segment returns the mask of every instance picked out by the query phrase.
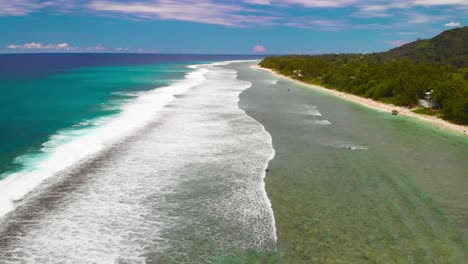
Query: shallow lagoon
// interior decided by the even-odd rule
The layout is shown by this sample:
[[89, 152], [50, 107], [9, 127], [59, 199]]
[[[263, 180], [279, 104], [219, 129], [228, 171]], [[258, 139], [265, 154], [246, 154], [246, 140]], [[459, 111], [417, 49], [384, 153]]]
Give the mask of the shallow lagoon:
[[277, 78], [266, 72], [250, 68], [245, 64], [231, 66], [239, 71], [239, 79], [252, 82], [253, 86], [241, 95], [240, 106], [250, 115], [263, 124], [272, 137], [277, 156], [270, 163], [266, 180], [267, 192], [273, 205], [278, 233], [278, 251], [281, 263], [460, 263], [467, 258], [468, 218], [468, 162], [468, 140], [466, 136], [456, 135], [409, 118], [376, 111], [282, 79], [275, 82]]

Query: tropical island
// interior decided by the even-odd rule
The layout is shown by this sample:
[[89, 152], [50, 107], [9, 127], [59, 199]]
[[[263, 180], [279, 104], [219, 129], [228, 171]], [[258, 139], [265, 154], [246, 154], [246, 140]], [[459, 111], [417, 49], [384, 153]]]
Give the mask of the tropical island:
[[431, 39], [415, 41], [382, 53], [361, 54], [292, 55], [267, 57], [260, 63], [261, 67], [271, 69], [282, 75], [310, 84], [318, 85], [331, 89], [386, 103], [410, 108], [416, 113], [435, 116], [459, 125], [468, 125], [468, 27], [463, 27], [446, 31]]
[[194, 264], [460, 264], [468, 261], [468, 27], [468, 0], [334, 0], [137, 0], [0, 0], [0, 240], [0, 263], [59, 264], [63, 263]]

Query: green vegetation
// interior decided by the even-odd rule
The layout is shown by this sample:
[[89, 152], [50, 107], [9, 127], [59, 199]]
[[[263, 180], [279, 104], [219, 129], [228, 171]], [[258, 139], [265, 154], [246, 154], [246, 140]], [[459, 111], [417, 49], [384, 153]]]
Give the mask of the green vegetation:
[[443, 64], [452, 65], [458, 68], [464, 68], [468, 67], [468, 27], [464, 27], [446, 31], [431, 39], [427, 40], [419, 40], [391, 50], [388, 52], [380, 54], [388, 59], [410, 59], [416, 62], [421, 62]]
[[423, 108], [419, 108], [421, 109], [413, 110], [414, 113], [427, 115], [432, 116], [439, 116], [439, 111], [433, 109]]
[[273, 69], [284, 75], [293, 77], [305, 82], [312, 83], [369, 98], [401, 106], [412, 107], [418, 105], [418, 99], [422, 98], [427, 91], [434, 90], [433, 98], [437, 103], [442, 118], [458, 124], [468, 125], [468, 27], [446, 31], [430, 40], [420, 40], [389, 51], [384, 53], [364, 54], [331, 54], [312, 56], [291, 55], [267, 57], [259, 64], [263, 67]]

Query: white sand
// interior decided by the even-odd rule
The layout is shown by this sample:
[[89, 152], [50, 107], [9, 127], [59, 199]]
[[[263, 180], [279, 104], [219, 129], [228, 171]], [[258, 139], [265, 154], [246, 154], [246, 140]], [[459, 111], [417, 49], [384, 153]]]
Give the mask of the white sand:
[[442, 129], [447, 129], [461, 134], [468, 135], [468, 126], [454, 124], [437, 117], [427, 115], [419, 114], [412, 112], [409, 108], [397, 106], [391, 104], [387, 104], [370, 99], [361, 97], [359, 96], [342, 92], [332, 89], [328, 89], [324, 87], [303, 82], [280, 74], [273, 70], [261, 67], [258, 65], [253, 65], [254, 68], [263, 70], [267, 71], [280, 78], [288, 79], [289, 80], [305, 86], [309, 88], [322, 91], [336, 96], [352, 102], [358, 103], [362, 105], [370, 108], [391, 113], [393, 109], [394, 110], [398, 111], [400, 115], [403, 115], [418, 119]]

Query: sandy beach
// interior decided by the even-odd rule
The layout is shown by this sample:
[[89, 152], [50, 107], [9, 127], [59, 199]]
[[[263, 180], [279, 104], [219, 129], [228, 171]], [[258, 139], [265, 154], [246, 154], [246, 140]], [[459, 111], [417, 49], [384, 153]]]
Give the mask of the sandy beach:
[[321, 91], [344, 99], [350, 101], [357, 103], [370, 108], [391, 113], [394, 110], [398, 111], [399, 114], [411, 117], [425, 122], [442, 129], [446, 129], [459, 134], [468, 135], [468, 126], [454, 124], [437, 117], [419, 114], [412, 112], [412, 109], [404, 107], [396, 106], [391, 104], [387, 104], [370, 99], [332, 89], [328, 89], [324, 87], [317, 85], [310, 84], [302, 81], [285, 76], [273, 70], [259, 66], [260, 65], [255, 65], [254, 68], [270, 72], [272, 74], [280, 78], [287, 79], [291, 81], [305, 86], [309, 88]]

